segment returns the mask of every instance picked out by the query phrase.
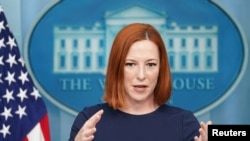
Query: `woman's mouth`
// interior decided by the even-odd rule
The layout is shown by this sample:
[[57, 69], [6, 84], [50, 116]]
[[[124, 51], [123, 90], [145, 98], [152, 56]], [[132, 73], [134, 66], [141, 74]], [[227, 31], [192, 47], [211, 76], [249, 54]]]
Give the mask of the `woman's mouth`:
[[145, 85], [134, 85], [134, 91], [138, 92], [142, 92], [146, 90], [147, 86]]

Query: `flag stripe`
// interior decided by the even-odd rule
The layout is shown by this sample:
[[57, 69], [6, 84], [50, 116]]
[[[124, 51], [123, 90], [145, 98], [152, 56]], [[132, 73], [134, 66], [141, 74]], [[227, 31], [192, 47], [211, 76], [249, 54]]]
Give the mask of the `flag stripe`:
[[22, 140], [25, 141], [29, 141], [27, 137], [26, 137]]
[[42, 130], [41, 131], [41, 127], [40, 123], [37, 123], [35, 127], [28, 133], [27, 137], [28, 141], [33, 141], [37, 140], [41, 141], [45, 141]]
[[45, 141], [49, 141], [50, 139], [50, 130], [48, 129], [51, 129], [47, 126], [49, 126], [48, 123], [49, 123], [48, 114], [46, 114], [42, 119], [40, 122], [42, 131], [44, 136]]

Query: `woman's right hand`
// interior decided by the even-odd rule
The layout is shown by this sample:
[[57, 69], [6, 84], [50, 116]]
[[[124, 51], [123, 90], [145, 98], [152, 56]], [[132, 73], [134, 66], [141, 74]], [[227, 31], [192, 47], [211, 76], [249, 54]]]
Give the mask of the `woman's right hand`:
[[75, 138], [75, 141], [92, 141], [94, 138], [94, 134], [96, 131], [96, 125], [99, 121], [100, 120], [102, 115], [104, 111], [103, 110], [99, 110], [99, 111], [95, 113], [92, 117], [89, 118], [81, 128], [77, 134]]

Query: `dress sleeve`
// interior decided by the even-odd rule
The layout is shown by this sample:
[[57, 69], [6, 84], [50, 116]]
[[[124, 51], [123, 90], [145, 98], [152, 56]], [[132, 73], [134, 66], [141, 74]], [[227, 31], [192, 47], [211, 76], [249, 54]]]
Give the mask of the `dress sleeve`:
[[189, 111], [185, 112], [185, 113], [183, 117], [183, 141], [194, 141], [194, 137], [197, 136], [199, 136], [199, 131], [200, 125], [197, 119], [192, 112]]
[[74, 139], [77, 134], [83, 125], [89, 118], [90, 116], [89, 117], [87, 113], [86, 112], [86, 108], [85, 108], [80, 112], [79, 112], [75, 119], [71, 128], [69, 141], [74, 141]]

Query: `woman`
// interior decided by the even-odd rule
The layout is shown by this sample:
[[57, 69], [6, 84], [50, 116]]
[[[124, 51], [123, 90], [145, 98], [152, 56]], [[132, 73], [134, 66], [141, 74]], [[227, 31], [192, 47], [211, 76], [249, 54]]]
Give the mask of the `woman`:
[[156, 29], [149, 24], [135, 23], [126, 26], [118, 33], [115, 39], [110, 53], [105, 85], [105, 90], [103, 100], [106, 102], [89, 107], [85, 107], [77, 116], [72, 126], [70, 137], [70, 141], [129, 141], [194, 141], [207, 141], [207, 127], [210, 122], [200, 124], [192, 112], [176, 107], [165, 104], [170, 99], [172, 89], [170, 69], [166, 49], [163, 41], [160, 35]]

